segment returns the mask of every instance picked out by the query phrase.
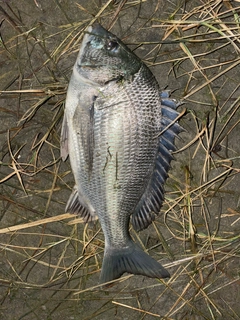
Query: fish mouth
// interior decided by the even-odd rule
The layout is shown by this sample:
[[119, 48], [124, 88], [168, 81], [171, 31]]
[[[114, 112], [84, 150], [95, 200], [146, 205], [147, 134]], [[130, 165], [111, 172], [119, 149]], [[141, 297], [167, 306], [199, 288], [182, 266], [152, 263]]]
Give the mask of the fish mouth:
[[98, 22], [94, 22], [92, 25], [87, 28], [86, 33], [91, 34], [89, 35], [94, 35], [102, 38], [106, 38], [107, 35], [108, 37], [108, 31], [103, 28]]
[[85, 34], [84, 38], [88, 38], [88, 41], [91, 42], [91, 40], [98, 42], [100, 47], [100, 42], [103, 46], [105, 44], [106, 40], [115, 40], [116, 42], [116, 37], [102, 27], [99, 23], [95, 22], [85, 30]]
[[85, 63], [87, 64], [78, 64], [76, 65], [78, 70], [85, 69], [89, 69], [87, 68], [93, 69], [97, 69], [105, 66], [107, 65], [99, 64], [96, 65], [92, 64], [88, 63], [90, 64]]
[[84, 48], [89, 44], [93, 46], [94, 48], [99, 49], [103, 48], [105, 45], [106, 39], [110, 38], [109, 37], [109, 32], [104, 29], [101, 25], [95, 22], [95, 23], [87, 28], [84, 32], [84, 36], [83, 38], [81, 47]]

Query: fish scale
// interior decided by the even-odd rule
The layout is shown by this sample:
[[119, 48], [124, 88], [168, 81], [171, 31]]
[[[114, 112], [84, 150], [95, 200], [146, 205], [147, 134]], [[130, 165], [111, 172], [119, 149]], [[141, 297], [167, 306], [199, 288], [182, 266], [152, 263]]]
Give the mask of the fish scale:
[[[172, 158], [171, 152], [175, 150], [174, 139], [181, 131], [181, 127], [173, 121], [178, 117], [175, 101], [169, 98], [167, 93], [159, 94], [158, 84], [152, 73], [136, 55], [114, 35], [106, 30], [97, 23], [88, 28], [81, 45], [79, 53], [68, 88], [62, 131], [61, 146], [61, 153], [64, 161], [69, 154], [72, 169], [76, 184], [66, 206], [66, 211], [80, 215], [87, 222], [99, 218], [105, 240], [104, 256], [100, 278], [101, 284], [118, 278], [125, 272], [144, 275], [149, 277], [164, 278], [170, 276], [160, 263], [152, 258], [133, 242], [129, 232], [130, 216], [134, 229], [139, 230], [146, 228], [154, 219], [159, 212], [163, 201], [164, 185]], [[163, 130], [170, 125], [169, 129]]]
[[[103, 213], [98, 215], [103, 218], [107, 230], [106, 233], [107, 242], [111, 243], [114, 239], [114, 242], [120, 241], [120, 235], [117, 240], [114, 232], [121, 230], [121, 227], [116, 224], [111, 224], [111, 219], [114, 219], [114, 215], [117, 216], [120, 224], [125, 225], [128, 221], [128, 217], [132, 209], [138, 201], [141, 190], [141, 183], [145, 185], [145, 179], [141, 178], [142, 181], [139, 181], [139, 176], [143, 175], [143, 172], [150, 171], [148, 162], [143, 163], [142, 159], [145, 153], [149, 151], [149, 140], [144, 135], [146, 147], [142, 147], [138, 152], [137, 145], [143, 146], [142, 140], [143, 134], [139, 134], [139, 128], [135, 125], [138, 123], [137, 118], [141, 115], [135, 107], [133, 108], [129, 100], [128, 104], [117, 101], [113, 102], [114, 107], [104, 107], [104, 99], [101, 99], [101, 113], [100, 118], [96, 114], [95, 133], [95, 143], [99, 146], [94, 152], [101, 153], [102, 157], [101, 161], [102, 165], [99, 165], [99, 163], [93, 164], [93, 169], [94, 175], [88, 184], [89, 192], [92, 188], [92, 185], [96, 185], [98, 176], [102, 174], [101, 184], [98, 188], [103, 190], [101, 197], [97, 196], [92, 199], [92, 203]], [[126, 114], [130, 114], [129, 120], [135, 118], [135, 124], [131, 123], [131, 125], [127, 124], [123, 130]], [[116, 168], [116, 152], [119, 159], [119, 166], [118, 171]], [[152, 157], [154, 157], [156, 152], [156, 148], [152, 148]], [[106, 220], [104, 213], [106, 210], [109, 214]], [[121, 210], [123, 214], [119, 216], [116, 213]], [[109, 97], [107, 93], [103, 91], [103, 96]], [[116, 136], [119, 136], [119, 142], [116, 141]], [[138, 162], [141, 162], [141, 167], [137, 166]], [[101, 204], [107, 205], [101, 209]], [[120, 126], [116, 126], [118, 120]], [[130, 143], [133, 139], [136, 143]], [[137, 153], [140, 161], [137, 160]], [[125, 143], [121, 143], [123, 138]], [[121, 239], [123, 243], [126, 239]], [[105, 163], [108, 156], [109, 160]], [[96, 100], [96, 109], [98, 104]], [[135, 174], [131, 173], [136, 170]], [[131, 153], [129, 148], [131, 145]], [[107, 99], [107, 104], [110, 102]], [[124, 198], [122, 188], [124, 191]], [[110, 231], [114, 228], [113, 232]], [[129, 149], [128, 153], [126, 149]], [[152, 133], [150, 139], [152, 138]]]

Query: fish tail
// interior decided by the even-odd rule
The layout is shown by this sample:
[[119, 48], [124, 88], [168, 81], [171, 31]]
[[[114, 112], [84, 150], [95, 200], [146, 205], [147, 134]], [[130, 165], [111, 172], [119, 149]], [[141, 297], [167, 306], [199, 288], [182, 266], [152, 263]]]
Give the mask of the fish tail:
[[100, 279], [100, 283], [104, 283], [119, 278], [122, 274], [126, 272], [138, 275], [144, 275], [148, 277], [155, 278], [165, 278], [170, 277], [169, 273], [160, 263], [155, 260], [150, 256], [139, 248], [132, 240], [126, 247], [119, 248], [109, 247], [105, 248], [105, 251]]

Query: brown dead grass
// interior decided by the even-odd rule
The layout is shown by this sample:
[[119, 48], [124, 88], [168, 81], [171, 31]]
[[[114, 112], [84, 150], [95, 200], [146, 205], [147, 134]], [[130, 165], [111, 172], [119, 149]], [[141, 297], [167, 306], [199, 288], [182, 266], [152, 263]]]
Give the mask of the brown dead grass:
[[[13, 2], [5, 2], [0, 6], [2, 31], [0, 52], [2, 68], [0, 97], [1, 101], [0, 112], [2, 116], [0, 174], [2, 208], [1, 213], [0, 245], [1, 251], [1, 303], [0, 314], [6, 319], [57, 319], [59, 313], [83, 319], [110, 319], [114, 316], [140, 317], [140, 319], [240, 319], [239, 298], [240, 235], [239, 190], [239, 120], [239, 63], [240, 3], [236, 1], [219, 1], [204, 0], [165, 6], [159, 1], [109, 1], [70, 4], [75, 7], [70, 13], [67, 6], [55, 0], [54, 4], [57, 14], [65, 17], [65, 23], [36, 22], [31, 13], [42, 9], [47, 4], [34, 1], [28, 7], [20, 8]], [[103, 24], [121, 30], [125, 40], [138, 50], [146, 50], [145, 61], [153, 70], [168, 70], [168, 81], [172, 89], [180, 83], [180, 88], [174, 96], [183, 101], [188, 112], [180, 122], [187, 131], [182, 136], [167, 186], [164, 214], [149, 229], [140, 234], [132, 232], [135, 238], [170, 270], [172, 277], [165, 281], [150, 280], [140, 281], [133, 275], [123, 277], [110, 289], [103, 288], [97, 284], [104, 244], [100, 225], [88, 226], [79, 225], [79, 220], [63, 212], [73, 181], [69, 165], [61, 162], [59, 152], [59, 134], [68, 79], [85, 27], [100, 18]], [[142, 37], [149, 29], [154, 32], [156, 41], [147, 41]], [[17, 315], [8, 313], [10, 303], [20, 306]], [[76, 10], [83, 18], [77, 22], [70, 15]], [[125, 24], [129, 19], [133, 22], [126, 29]], [[81, 305], [82, 314], [76, 305]]]

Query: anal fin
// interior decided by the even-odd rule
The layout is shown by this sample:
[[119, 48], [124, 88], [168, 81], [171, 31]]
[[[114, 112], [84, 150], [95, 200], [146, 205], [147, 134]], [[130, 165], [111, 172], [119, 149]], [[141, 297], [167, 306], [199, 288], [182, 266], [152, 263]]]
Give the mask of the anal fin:
[[77, 186], [75, 185], [67, 203], [65, 210], [66, 212], [79, 215], [83, 219], [85, 223], [92, 221], [99, 219], [98, 218], [95, 211], [87, 202], [88, 202], [86, 198], [81, 194], [77, 188]]

